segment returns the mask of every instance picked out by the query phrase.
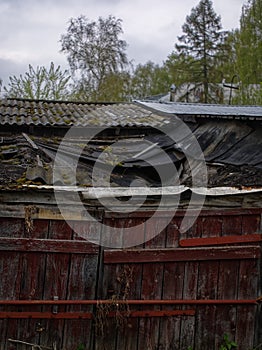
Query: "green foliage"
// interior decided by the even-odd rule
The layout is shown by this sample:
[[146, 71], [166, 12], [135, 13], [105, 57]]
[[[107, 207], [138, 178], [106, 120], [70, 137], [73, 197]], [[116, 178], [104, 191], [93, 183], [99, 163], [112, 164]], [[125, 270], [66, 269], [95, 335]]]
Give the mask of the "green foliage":
[[243, 6], [242, 13], [240, 21], [240, 29], [238, 34], [237, 55], [237, 62], [238, 66], [239, 74], [243, 83], [252, 84], [257, 84], [262, 82], [262, 39], [261, 41], [262, 33], [262, 0], [249, 0], [247, 4]]
[[85, 350], [85, 348], [84, 344], [80, 344], [80, 346], [79, 344], [76, 350]]
[[169, 74], [167, 67], [164, 66], [162, 67], [149, 61], [145, 65], [139, 64], [135, 69], [132, 78], [131, 93], [134, 98], [145, 98], [145, 97], [159, 94], [163, 93], [168, 92], [172, 83], [172, 80]]
[[262, 105], [262, 93], [261, 89], [262, 77], [262, 39], [261, 41], [262, 33], [262, 0], [249, 0], [243, 7], [240, 22], [240, 29], [235, 31], [236, 70], [242, 83], [242, 88], [238, 96], [234, 102], [244, 104], [253, 104]]
[[232, 342], [229, 338], [229, 335], [227, 334], [225, 334], [223, 338], [223, 343], [219, 348], [219, 350], [229, 350], [233, 349], [237, 347], [237, 345], [233, 340]]
[[[89, 95], [89, 100], [91, 99], [90, 94], [94, 96], [96, 90], [96, 95], [101, 97], [101, 90], [105, 89], [106, 81], [115, 77], [126, 68], [128, 64], [126, 53], [127, 43], [119, 38], [123, 32], [121, 19], [117, 19], [112, 16], [104, 19], [100, 16], [97, 22], [88, 20], [85, 16], [82, 15], [75, 19], [71, 18], [66, 34], [62, 35], [60, 41], [62, 46], [61, 51], [66, 54], [71, 70], [76, 81], [75, 87], [79, 88], [79, 95], [83, 97], [83, 90], [87, 91]], [[109, 95], [110, 100], [113, 99]], [[115, 86], [111, 88], [114, 90]]]
[[53, 62], [51, 62], [49, 70], [42, 66], [35, 69], [30, 64], [28, 72], [26, 72], [24, 76], [20, 75], [19, 77], [13, 76], [9, 78], [10, 81], [7, 87], [4, 87], [5, 96], [11, 98], [45, 99], [49, 99], [58, 100], [66, 99], [69, 95], [68, 89], [70, 77], [67, 71], [62, 72], [59, 65], [56, 69]]

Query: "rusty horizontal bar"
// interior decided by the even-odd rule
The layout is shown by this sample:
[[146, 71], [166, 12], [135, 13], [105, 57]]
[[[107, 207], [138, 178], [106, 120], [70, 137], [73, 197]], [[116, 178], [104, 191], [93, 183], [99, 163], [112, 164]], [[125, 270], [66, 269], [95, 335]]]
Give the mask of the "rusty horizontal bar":
[[[60, 319], [93, 319], [95, 316], [91, 313], [77, 312], [61, 312], [55, 314], [50, 312], [0, 312], [0, 319]], [[116, 315], [116, 312], [109, 312], [106, 316], [110, 318], [115, 317], [118, 313], [125, 317], [130, 317], [134, 318], [139, 317], [143, 318], [150, 317], [164, 317], [187, 316], [195, 316], [195, 310], [190, 310], [150, 310], [140, 311], [118, 312]]]
[[98, 246], [94, 245], [87, 241], [69, 240], [40, 239], [22, 238], [14, 238], [0, 237], [0, 251], [9, 251], [38, 252], [61, 253], [89, 254], [97, 254], [99, 250]]
[[228, 244], [232, 244], [257, 242], [261, 242], [262, 240], [262, 235], [260, 234], [249, 234], [245, 235], [235, 235], [219, 237], [194, 238], [184, 239], [180, 240], [179, 243], [181, 247], [189, 247], [208, 246], [221, 245]]
[[41, 305], [89, 305], [112, 304], [117, 305], [117, 304], [140, 305], [200, 305], [223, 304], [256, 304], [260, 300], [252, 299], [238, 299], [240, 300], [232, 299], [170, 299], [156, 299], [154, 300], [150, 299], [146, 299], [117, 300], [107, 299], [105, 300], [0, 300], [0, 305], [5, 305], [9, 306], [22, 305], [28, 306]]
[[107, 264], [132, 263], [161, 263], [168, 262], [191, 261], [227, 260], [231, 260], [254, 259], [259, 258], [261, 254], [261, 246], [249, 245], [247, 246], [221, 247], [186, 248], [160, 249], [148, 249], [140, 250], [142, 249], [118, 250], [104, 250], [104, 263]]

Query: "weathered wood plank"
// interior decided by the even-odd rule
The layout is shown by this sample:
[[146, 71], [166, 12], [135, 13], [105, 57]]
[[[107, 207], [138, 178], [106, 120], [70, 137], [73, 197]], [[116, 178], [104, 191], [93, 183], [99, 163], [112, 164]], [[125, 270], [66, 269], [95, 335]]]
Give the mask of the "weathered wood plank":
[[[19, 266], [21, 278], [19, 298], [26, 300], [37, 299], [41, 300], [43, 296], [43, 289], [45, 274], [45, 270], [44, 268], [46, 260], [46, 254], [39, 252], [33, 252], [29, 254], [25, 251], [23, 252], [16, 252], [20, 257]], [[16, 339], [29, 339], [35, 343], [38, 343], [39, 334], [36, 330], [42, 328], [38, 319], [20, 319], [18, 322]], [[46, 220], [33, 220], [30, 225], [30, 229], [25, 231], [25, 236], [34, 239], [46, 239], [48, 236], [48, 232], [49, 222]], [[18, 308], [22, 311], [29, 311], [41, 312], [41, 306], [40, 306]], [[15, 320], [10, 320], [10, 322], [15, 322]]]
[[239, 213], [239, 215], [235, 216], [232, 215], [228, 216], [223, 216], [222, 230], [222, 234], [223, 236], [236, 235], [241, 235], [242, 231], [242, 217], [244, 214]]
[[260, 246], [253, 246], [249, 245], [247, 246], [221, 247], [203, 248], [193, 248], [163, 249], [131, 250], [108, 250], [104, 252], [104, 263], [108, 264], [129, 263], [127, 262], [138, 263], [159, 263], [164, 262], [187, 261], [198, 261], [221, 260], [250, 259], [258, 259], [261, 255]]
[[[143, 264], [143, 273], [141, 289], [141, 299], [161, 299], [162, 295], [162, 289], [164, 268], [164, 264], [160, 263], [157, 263], [153, 265]], [[145, 234], [145, 249], [164, 248], [166, 240], [166, 226], [168, 222], [166, 217], [157, 217], [146, 221]], [[159, 332], [160, 318], [155, 319], [140, 319], [139, 328], [138, 348], [142, 349], [151, 348], [159, 348]], [[155, 305], [149, 309], [160, 311], [160, 305]]]
[[77, 241], [58, 239], [45, 239], [23, 238], [12, 238], [0, 237], [0, 251], [36, 252], [59, 253], [89, 254], [96, 254], [99, 250], [98, 246], [96, 246], [87, 241]]
[[[237, 307], [236, 337], [236, 341], [239, 345], [240, 350], [248, 349], [252, 349], [254, 346], [254, 340], [255, 334], [253, 337], [255, 326], [257, 306], [243, 305]], [[258, 297], [258, 291], [260, 288], [260, 284], [261, 282], [259, 272], [259, 261], [246, 260], [240, 262], [239, 275], [238, 298]], [[245, 336], [250, 333], [250, 336]]]
[[4, 311], [0, 312], [0, 318], [3, 319], [54, 319], [58, 320], [71, 319], [76, 319], [80, 320], [85, 319], [92, 319], [93, 316], [92, 313], [80, 312], [60, 312], [56, 314], [57, 313], [47, 312], [33, 312], [35, 311], [29, 312], [13, 312], [15, 311], [7, 312], [9, 311], [3, 312]]
[[245, 235], [250, 234], [257, 233], [261, 232], [261, 214], [254, 214], [252, 215], [243, 215], [242, 218], [242, 234]]
[[[123, 273], [122, 276], [122, 283], [125, 296], [126, 299], [141, 299], [141, 292], [143, 264], [125, 264], [122, 268]], [[131, 318], [126, 318], [124, 327], [118, 332], [117, 343], [117, 349], [133, 350], [137, 350], [137, 341], [139, 334], [139, 318]], [[133, 242], [138, 242], [145, 237], [145, 224], [143, 218], [129, 218], [125, 220], [124, 227], [129, 227], [132, 225]], [[140, 307], [136, 305], [130, 305], [129, 302], [127, 307], [130, 313], [136, 312]], [[125, 233], [124, 231], [123, 238], [123, 245], [125, 246], [131, 243], [130, 237], [126, 237]], [[143, 249], [143, 244], [136, 248]]]
[[[185, 269], [185, 263], [177, 262], [179, 263], [168, 263], [164, 264], [164, 275], [162, 297], [164, 299], [183, 299], [183, 285]], [[180, 337], [182, 317], [170, 317], [169, 318], [161, 320], [159, 334], [159, 347], [165, 349], [172, 348], [179, 349], [180, 345]], [[181, 310], [182, 305], [181, 304], [180, 309], [181, 313], [186, 310]], [[170, 305], [170, 311], [172, 308]]]
[[[58, 254], [52, 254], [48, 253], [45, 266], [45, 276], [43, 288], [43, 299], [61, 299], [63, 300], [67, 298], [68, 288], [68, 281], [70, 269], [70, 254], [65, 252]], [[57, 349], [62, 347], [64, 324], [65, 320], [53, 319], [50, 320], [43, 320], [42, 324], [46, 331], [41, 333], [40, 339], [40, 343], [47, 346], [56, 342]], [[49, 225], [49, 232], [48, 239], [57, 240], [72, 240], [72, 229], [66, 222], [60, 221], [51, 221]], [[65, 312], [65, 307], [61, 306], [57, 307], [54, 307], [52, 311], [57, 312]], [[47, 306], [43, 306], [42, 311], [47, 313], [49, 310]]]
[[[183, 283], [183, 299], [197, 299], [198, 272], [199, 268], [199, 262], [185, 262], [185, 271]], [[182, 318], [181, 323], [180, 346], [182, 348], [187, 349], [194, 346], [195, 330], [195, 321], [196, 321], [195, 317], [189, 317], [187, 318]]]
[[262, 234], [248, 234], [244, 235], [234, 235], [219, 237], [197, 238], [179, 240], [181, 241], [179, 243], [181, 247], [188, 247], [209, 246], [219, 245], [232, 244], [244, 243], [255, 242], [261, 242], [262, 240]]
[[[96, 297], [98, 262], [98, 255], [99, 251], [97, 246], [95, 254], [71, 254], [70, 269], [68, 284], [67, 298], [72, 300], [77, 299], [84, 300], [95, 299]], [[91, 343], [92, 327], [92, 321], [84, 320], [86, 321], [68, 320], [65, 323], [64, 334], [70, 334], [70, 336], [63, 339], [63, 348], [68, 349], [76, 349], [81, 343], [88, 349], [92, 347]], [[72, 224], [73, 232], [72, 243], [74, 243], [76, 239], [83, 238], [99, 241], [101, 235], [97, 234], [97, 227], [93, 225], [93, 222], [74, 222]], [[75, 305], [67, 306], [66, 311], [72, 313], [82, 312], [87, 313], [93, 313], [93, 305], [80, 305]]]
[[[113, 301], [121, 296], [121, 285], [120, 280], [123, 269], [121, 265], [111, 265], [106, 266], [104, 265], [103, 267], [100, 290], [102, 299], [111, 299], [112, 303], [109, 307], [98, 304], [96, 309], [95, 334], [95, 349], [99, 350], [105, 348], [109, 350], [115, 350], [118, 339], [118, 324], [119, 319], [108, 319], [107, 314], [115, 308]], [[101, 233], [101, 243], [106, 247], [116, 247], [122, 244], [123, 236], [123, 229], [125, 225], [124, 220], [121, 220], [108, 218], [103, 220], [103, 223], [105, 227]]]
[[[198, 306], [196, 314], [196, 323], [195, 332], [196, 336], [194, 349], [198, 350], [205, 349], [214, 349], [215, 343], [216, 312], [217, 306], [215, 305], [208, 305], [204, 306]], [[204, 262], [200, 262], [199, 265], [198, 286], [197, 289], [197, 299], [217, 299], [217, 285], [218, 275], [219, 261], [212, 261], [208, 263]]]
[[[237, 260], [235, 261], [226, 261], [220, 262], [217, 292], [217, 297], [220, 299], [238, 299], [238, 290], [239, 268], [239, 261]], [[236, 309], [237, 309], [235, 305], [222, 305], [222, 304], [217, 307], [216, 318], [216, 329], [215, 348], [219, 348], [223, 341], [223, 337], [226, 333], [231, 340], [235, 341], [236, 325], [236, 317], [237, 319]], [[227, 317], [224, 316], [227, 315]]]

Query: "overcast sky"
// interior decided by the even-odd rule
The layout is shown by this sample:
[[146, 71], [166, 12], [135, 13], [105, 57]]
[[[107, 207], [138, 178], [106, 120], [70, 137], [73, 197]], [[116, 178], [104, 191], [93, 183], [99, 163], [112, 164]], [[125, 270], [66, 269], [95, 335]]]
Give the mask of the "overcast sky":
[[[144, 63], [150, 60], [160, 65], [172, 51], [178, 35], [181, 35], [181, 27], [185, 21], [186, 16], [190, 14], [192, 8], [198, 4], [200, 0], [92, 0], [0, 0], [0, 76], [7, 85], [9, 76], [23, 74], [28, 70], [28, 65], [49, 67], [51, 61], [65, 69], [68, 67], [65, 55], [59, 52], [61, 47], [59, 42], [61, 35], [66, 33], [69, 19], [78, 17], [81, 13], [91, 20], [97, 20], [99, 16], [104, 17], [112, 15], [123, 20], [122, 27], [124, 32], [123, 37], [128, 43], [128, 56], [129, 60], [133, 59], [135, 65], [139, 63]], [[244, 0], [213, 0], [214, 11], [221, 16], [223, 29], [227, 30], [239, 27], [239, 21]]]

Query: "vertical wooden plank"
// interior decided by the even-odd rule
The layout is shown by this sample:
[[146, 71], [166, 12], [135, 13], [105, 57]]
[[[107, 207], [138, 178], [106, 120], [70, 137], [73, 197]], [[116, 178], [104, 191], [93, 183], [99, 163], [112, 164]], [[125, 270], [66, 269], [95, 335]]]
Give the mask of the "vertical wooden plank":
[[[162, 299], [183, 299], [183, 290], [185, 267], [185, 263], [166, 263], [164, 266], [164, 271], [163, 292]], [[160, 328], [160, 336], [159, 347], [165, 349], [180, 349], [180, 343], [181, 321], [181, 317], [170, 317], [161, 319]], [[165, 307], [165, 309], [173, 309], [174, 306]], [[176, 306], [176, 309], [180, 309], [181, 307]]]
[[0, 218], [0, 236], [3, 237], [13, 237], [11, 238], [17, 237], [17, 238], [25, 236], [24, 235], [24, 220], [22, 219], [4, 218]]
[[[2, 299], [19, 299], [20, 289], [21, 284], [22, 280], [21, 275], [21, 261], [22, 253], [18, 252], [1, 252], [1, 258], [2, 262], [1, 271], [1, 295]], [[5, 237], [19, 238], [25, 236], [24, 219], [2, 218], [0, 220], [0, 236]], [[12, 320], [0, 320], [0, 327], [3, 328], [3, 335], [6, 331], [5, 338], [2, 344], [8, 345], [7, 339], [11, 337], [17, 339], [19, 336], [19, 321], [14, 319]], [[17, 308], [13, 308], [14, 312]]]
[[[214, 348], [215, 344], [215, 336], [216, 314], [216, 306], [212, 305], [206, 306], [198, 306], [197, 309], [195, 324], [195, 345], [194, 350], [201, 350]], [[205, 261], [199, 262], [198, 269], [198, 280], [196, 298], [199, 299], [216, 299], [217, 295], [217, 287], [219, 268], [219, 261]], [[202, 216], [200, 215], [198, 219], [199, 233], [201, 237], [219, 236], [224, 225], [221, 223], [221, 219], [214, 218], [213, 216]]]
[[[250, 335], [255, 335], [255, 322], [256, 312], [257, 306], [249, 305], [242, 305], [237, 307], [237, 313], [236, 336], [236, 341], [239, 346], [240, 350], [248, 349], [252, 349], [254, 344], [254, 338]], [[238, 299], [255, 299], [257, 298], [260, 280], [259, 271], [259, 262], [256, 260], [244, 260], [240, 262], [239, 278], [238, 295]]]
[[[156, 263], [152, 264], [143, 264], [143, 274], [141, 292], [141, 299], [161, 299], [163, 291], [163, 281], [164, 263]], [[138, 345], [138, 349], [151, 349], [158, 348], [159, 338], [159, 330], [160, 322], [159, 318], [141, 318], [139, 325], [140, 332], [139, 333]], [[148, 249], [165, 247], [166, 241], [166, 227], [163, 231], [161, 228], [166, 226], [166, 218], [159, 217], [154, 220], [150, 220], [149, 222], [146, 222], [146, 229], [145, 236], [146, 238], [145, 249]], [[154, 239], [146, 240], [152, 231], [154, 235], [157, 234]], [[152, 309], [158, 310], [161, 308], [158, 306], [151, 306]]]
[[[197, 299], [198, 274], [199, 266], [199, 262], [185, 262], [185, 269], [183, 289], [183, 299], [187, 300], [192, 298], [192, 300]], [[187, 349], [191, 347], [194, 348], [195, 328], [196, 323], [195, 322], [195, 317], [183, 317], [181, 320], [180, 349]]]
[[[98, 264], [98, 254], [93, 255], [77, 254], [72, 254], [71, 259], [71, 265], [68, 283], [67, 299], [91, 300], [96, 299], [96, 291]], [[78, 320], [66, 320], [65, 323], [63, 345], [63, 349], [77, 349], [77, 347], [82, 346], [86, 349], [92, 349], [92, 320]], [[91, 239], [99, 238], [99, 226], [94, 222], [86, 222], [77, 222], [73, 223], [73, 239], [78, 239], [85, 237], [86, 239], [92, 237]], [[80, 312], [93, 312], [93, 306], [73, 305], [66, 308], [67, 312], [79, 311]]]
[[179, 229], [181, 224], [182, 218], [178, 217], [175, 217], [169, 224], [167, 227], [167, 228], [166, 247], [175, 248], [179, 247], [180, 233]]
[[[43, 299], [51, 300], [57, 297], [62, 300], [67, 298], [67, 292], [68, 278], [70, 271], [70, 260], [71, 258], [70, 253], [66, 254], [62, 253], [48, 253], [47, 256], [45, 270], [45, 280], [43, 294]], [[47, 320], [43, 322], [43, 327], [46, 330], [41, 334], [40, 343], [44, 346], [49, 346], [55, 343], [58, 349], [61, 347], [64, 333], [64, 320]], [[55, 221], [50, 221], [49, 232], [48, 238], [53, 239], [58, 239], [71, 240], [72, 236], [72, 229], [66, 222], [53, 220]], [[50, 307], [44, 306], [43, 311], [50, 311]], [[65, 307], [59, 306], [59, 311], [65, 311]], [[51, 310], [55, 310], [51, 306]]]
[[222, 232], [222, 218], [217, 216], [209, 215], [210, 216], [206, 216], [200, 217], [201, 223], [202, 238], [203, 237], [217, 237], [221, 236]]
[[243, 215], [242, 220], [242, 234], [251, 234], [256, 233], [260, 231], [260, 225], [261, 215], [257, 214], [251, 215], [251, 214], [249, 215]]
[[[239, 267], [240, 261], [236, 260], [232, 261], [225, 261], [220, 262], [219, 272], [218, 289], [218, 299], [232, 300], [236, 300], [238, 293], [238, 289]], [[223, 337], [226, 333], [231, 340], [235, 341], [236, 327], [236, 306], [226, 305], [217, 305], [216, 324], [216, 332], [215, 347], [218, 348], [220, 347], [223, 341]]]
[[[9, 299], [16, 299], [20, 293], [17, 290], [20, 284], [19, 267], [19, 261], [20, 261], [18, 253], [14, 254], [9, 252], [1, 252], [0, 259], [0, 271], [1, 275], [0, 292], [0, 298], [4, 300]], [[7, 339], [10, 337], [17, 338], [17, 320], [4, 320], [0, 319], [1, 341], [1, 349], [6, 350], [7, 344]], [[4, 312], [5, 307], [1, 305], [0, 310]]]
[[222, 230], [222, 234], [223, 236], [230, 235], [240, 235], [242, 232], [242, 216], [240, 215], [224, 215], [223, 217]]
[[[137, 345], [139, 329], [139, 322], [138, 318], [127, 318], [122, 329], [118, 331], [117, 345], [117, 349], [133, 350], [137, 350]], [[142, 270], [142, 264], [134, 264], [133, 265], [131, 261], [130, 264], [125, 264], [122, 269], [125, 273], [127, 277], [126, 282], [122, 283], [128, 288], [126, 288], [128, 292], [125, 299], [140, 299], [141, 297]], [[145, 236], [145, 226], [143, 218], [134, 217], [128, 219], [125, 219], [126, 223], [125, 222], [124, 227], [132, 225], [134, 229], [134, 235], [140, 239], [141, 235]], [[133, 305], [129, 305], [128, 308], [130, 311], [137, 310], [139, 306]], [[123, 242], [125, 246], [126, 240], [124, 233]], [[135, 247], [138, 248], [143, 249], [143, 245]]]
[[[164, 266], [163, 287], [162, 296], [163, 299], [182, 299], [183, 297], [184, 271], [185, 273], [185, 263], [165, 263]], [[179, 349], [180, 345], [180, 341], [181, 317], [169, 317], [167, 318], [162, 318], [160, 321], [160, 326], [159, 347], [162, 349]], [[175, 217], [168, 226], [166, 230], [166, 248], [177, 248], [179, 244], [180, 234], [179, 229], [182, 221], [182, 217]], [[169, 306], [165, 306], [165, 309], [171, 309], [175, 307]], [[182, 307], [176, 307], [178, 309]]]
[[[95, 308], [96, 314], [96, 319], [95, 330], [96, 334], [95, 349], [100, 350], [100, 349], [115, 350], [117, 342], [118, 331], [115, 319], [108, 317], [108, 312], [116, 310], [113, 304], [109, 306], [99, 305]], [[101, 294], [101, 299], [117, 299], [121, 294], [121, 286], [117, 277], [121, 275], [122, 268], [120, 264], [104, 265], [103, 275], [101, 280], [102, 288], [100, 288]], [[123, 219], [117, 219], [105, 218], [103, 222], [106, 227], [101, 231], [101, 239], [103, 243], [106, 243], [110, 247], [118, 246], [123, 239], [123, 231], [125, 223]], [[120, 229], [120, 233], [115, 231], [114, 228]]]
[[[198, 306], [197, 311], [196, 319], [195, 340], [195, 350], [200, 350], [214, 348], [215, 344], [215, 336], [216, 314], [216, 305], [208, 305], [206, 306]], [[207, 261], [205, 262], [200, 262], [199, 265], [198, 286], [197, 299], [217, 299], [217, 290], [218, 272], [219, 262], [215, 261]]]
[[[19, 299], [28, 300], [41, 300], [42, 297], [45, 273], [43, 266], [45, 266], [46, 254], [39, 252], [22, 252], [20, 256], [19, 266], [21, 279]], [[36, 344], [39, 342], [39, 334], [36, 330], [41, 329], [41, 320], [29, 320], [19, 320], [17, 328], [17, 339]], [[48, 237], [48, 230], [49, 224], [48, 220], [34, 220], [32, 228], [30, 231], [26, 231], [26, 236], [32, 238], [43, 239]], [[36, 306], [30, 307], [21, 307], [21, 311], [41, 311], [41, 306]]]

